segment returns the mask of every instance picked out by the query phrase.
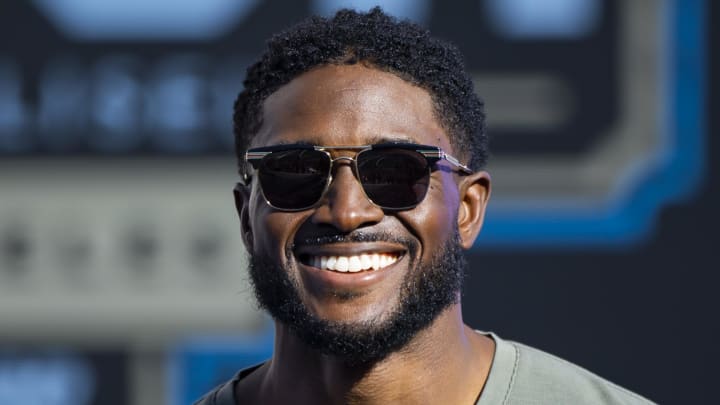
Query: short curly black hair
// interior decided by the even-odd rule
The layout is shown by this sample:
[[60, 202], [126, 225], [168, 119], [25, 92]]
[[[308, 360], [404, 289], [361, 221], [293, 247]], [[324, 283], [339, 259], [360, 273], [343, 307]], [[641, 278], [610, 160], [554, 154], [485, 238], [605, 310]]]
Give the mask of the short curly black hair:
[[246, 174], [243, 156], [262, 123], [262, 104], [268, 96], [303, 73], [317, 66], [361, 63], [379, 70], [392, 73], [430, 93], [439, 122], [447, 132], [456, 154], [473, 170], [479, 170], [485, 165], [488, 155], [488, 144], [485, 126], [484, 104], [474, 91], [471, 78], [465, 70], [462, 55], [454, 45], [431, 36], [427, 30], [411, 22], [399, 21], [383, 12], [380, 7], [375, 7], [366, 14], [343, 8], [333, 18], [311, 17], [285, 31], [275, 35], [268, 41], [266, 49], [257, 61], [248, 68], [243, 90], [234, 104], [234, 130], [240, 174]]

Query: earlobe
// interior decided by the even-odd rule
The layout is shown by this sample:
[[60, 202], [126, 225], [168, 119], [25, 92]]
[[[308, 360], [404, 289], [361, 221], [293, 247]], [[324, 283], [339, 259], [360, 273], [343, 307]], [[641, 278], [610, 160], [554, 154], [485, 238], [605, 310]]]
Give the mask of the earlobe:
[[242, 237], [247, 250], [250, 251], [253, 245], [253, 234], [249, 219], [250, 218], [249, 211], [249, 203], [250, 191], [249, 186], [241, 183], [237, 183], [233, 190], [234, 199], [237, 213], [239, 217]]
[[461, 245], [464, 249], [468, 249], [472, 246], [482, 227], [485, 213], [491, 190], [491, 179], [489, 174], [483, 170], [472, 174], [464, 178], [460, 185], [460, 203], [458, 215], [458, 228], [461, 241]]

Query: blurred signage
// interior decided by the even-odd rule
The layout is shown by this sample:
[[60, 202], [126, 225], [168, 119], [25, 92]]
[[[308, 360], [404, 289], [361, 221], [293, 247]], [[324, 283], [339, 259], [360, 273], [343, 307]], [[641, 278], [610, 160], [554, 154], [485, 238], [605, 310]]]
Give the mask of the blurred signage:
[[[0, 33], [5, 38], [23, 38], [23, 41], [6, 41], [0, 49], [0, 156], [95, 155], [212, 155], [232, 151], [231, 106], [242, 85], [243, 72], [268, 36], [287, 21], [295, 21], [310, 13], [330, 14], [342, 7], [368, 9], [380, 2], [363, 0], [309, 0], [280, 8], [279, 0], [143, 1], [34, 0], [6, 5], [0, 20]], [[555, 0], [528, 8], [534, 2], [485, 0], [452, 4], [426, 0], [381, 2], [387, 12], [428, 25], [435, 33], [459, 43], [478, 82], [478, 91], [488, 100], [489, 122], [495, 136], [493, 148], [496, 154], [528, 154], [587, 151], [617, 118], [618, 92], [619, 4], [614, 0]], [[557, 117], [549, 120], [532, 119], [538, 116]], [[518, 80], [526, 86], [512, 86]]]
[[225, 33], [239, 22], [255, 7], [259, 0], [158, 0], [151, 1], [137, 0], [105, 0], [101, 2], [90, 0], [32, 0], [35, 6], [53, 25], [67, 36], [75, 39], [94, 41], [132, 39], [142, 41], [165, 39], [195, 40], [213, 38]]

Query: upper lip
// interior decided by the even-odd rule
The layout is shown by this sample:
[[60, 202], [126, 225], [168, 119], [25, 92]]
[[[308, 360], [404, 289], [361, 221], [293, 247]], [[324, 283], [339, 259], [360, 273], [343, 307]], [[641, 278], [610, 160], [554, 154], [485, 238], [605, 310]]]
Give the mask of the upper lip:
[[315, 256], [354, 256], [363, 254], [386, 253], [391, 253], [402, 254], [407, 250], [405, 246], [396, 243], [380, 242], [360, 242], [346, 243], [336, 243], [312, 246], [300, 246], [295, 249], [295, 254], [299, 257], [304, 255]]

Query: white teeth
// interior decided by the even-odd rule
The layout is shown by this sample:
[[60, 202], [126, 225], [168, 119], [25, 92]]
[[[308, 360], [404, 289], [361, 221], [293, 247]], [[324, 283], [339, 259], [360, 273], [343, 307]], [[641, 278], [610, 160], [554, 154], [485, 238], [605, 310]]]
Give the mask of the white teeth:
[[348, 270], [351, 272], [358, 272], [362, 270], [362, 266], [360, 257], [358, 256], [351, 256], [349, 259], [349, 266]]
[[312, 256], [308, 262], [313, 266], [321, 269], [342, 272], [358, 272], [366, 270], [377, 270], [391, 265], [397, 261], [400, 256], [395, 254], [379, 253], [365, 254], [349, 256]]
[[338, 257], [337, 262], [335, 266], [335, 270], [342, 272], [347, 272], [349, 268], [349, 262], [348, 257], [343, 256], [339, 256], [341, 257]]
[[372, 260], [369, 255], [365, 254], [360, 255], [361, 267], [363, 269], [368, 269], [372, 267]]

